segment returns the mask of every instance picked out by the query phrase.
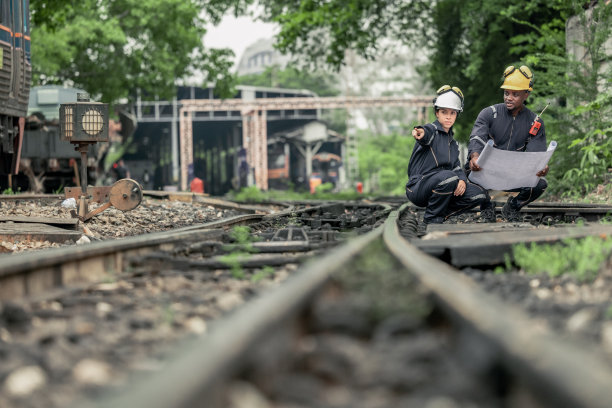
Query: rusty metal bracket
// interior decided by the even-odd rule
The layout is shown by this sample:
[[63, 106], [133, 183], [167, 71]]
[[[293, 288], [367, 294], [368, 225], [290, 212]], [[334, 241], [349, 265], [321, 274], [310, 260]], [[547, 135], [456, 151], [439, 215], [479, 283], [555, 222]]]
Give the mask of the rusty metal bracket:
[[79, 211], [79, 218], [83, 221], [87, 221], [108, 208], [112, 206], [122, 211], [130, 211], [137, 207], [142, 201], [143, 196], [142, 189], [139, 183], [131, 179], [120, 179], [111, 186], [92, 187], [88, 187], [84, 196], [80, 188], [70, 187], [65, 187], [65, 198], [74, 198], [77, 202], [90, 200], [102, 204], [101, 206], [90, 212], [85, 212]]
[[[112, 186], [107, 186], [91, 187], [91, 186], [87, 188], [87, 193], [86, 197], [90, 202], [103, 203], [108, 201], [110, 193]], [[82, 193], [80, 187], [65, 187], [65, 198], [73, 198], [78, 201]]]

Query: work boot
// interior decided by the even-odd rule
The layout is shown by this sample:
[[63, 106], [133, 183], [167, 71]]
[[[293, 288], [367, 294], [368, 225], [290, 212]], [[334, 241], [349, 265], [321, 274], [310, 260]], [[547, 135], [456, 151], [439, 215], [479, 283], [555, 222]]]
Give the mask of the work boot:
[[421, 220], [419, 223], [418, 221], [417, 230], [416, 232], [418, 237], [422, 237], [422, 236], [426, 235], [427, 227], [427, 223]]
[[496, 218], [495, 209], [493, 204], [491, 204], [491, 205], [480, 212], [480, 217], [478, 221], [476, 222], [485, 223], [494, 223], [497, 221]]
[[520, 209], [516, 209], [512, 204], [513, 197], [509, 197], [507, 201], [502, 208], [502, 215], [505, 220], [509, 222], [516, 222], [520, 221], [520, 215], [519, 213]]
[[417, 236], [421, 237], [427, 234], [427, 229], [428, 225], [433, 224], [441, 224], [445, 221], [443, 217], [433, 217], [433, 218], [426, 220], [424, 218], [419, 221], [417, 228]]

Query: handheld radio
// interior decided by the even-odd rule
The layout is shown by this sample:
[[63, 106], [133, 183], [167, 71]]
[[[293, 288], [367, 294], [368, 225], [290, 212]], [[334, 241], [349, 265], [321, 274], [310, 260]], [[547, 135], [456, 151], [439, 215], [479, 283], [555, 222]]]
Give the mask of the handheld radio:
[[529, 131], [529, 134], [535, 136], [538, 132], [541, 126], [541, 122], [538, 121], [540, 117], [544, 112], [550, 104], [550, 102], [548, 102], [546, 106], [544, 108], [540, 113], [540, 114], [536, 116]]

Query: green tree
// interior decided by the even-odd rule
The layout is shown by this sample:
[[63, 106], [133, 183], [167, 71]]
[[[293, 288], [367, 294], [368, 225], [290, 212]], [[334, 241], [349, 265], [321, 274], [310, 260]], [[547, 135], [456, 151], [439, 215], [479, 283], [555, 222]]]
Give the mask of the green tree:
[[392, 0], [367, 1], [361, 0], [315, 0], [293, 1], [261, 0], [260, 3], [265, 7], [265, 19], [278, 23], [281, 28], [277, 38], [277, 47], [283, 52], [293, 55], [301, 55], [304, 63], [310, 65], [326, 64], [336, 69], [344, 65], [345, 50], [353, 50], [360, 56], [371, 59], [375, 58], [382, 47], [380, 40], [386, 37], [405, 39], [407, 41], [414, 38], [422, 32], [421, 14], [429, 9], [431, 2], [423, 0], [396, 1]]
[[[307, 89], [322, 97], [329, 96], [336, 96], [340, 94], [338, 87], [338, 79], [336, 74], [321, 70], [311, 71], [294, 67], [288, 67], [282, 68], [277, 65], [266, 67], [263, 73], [245, 75], [238, 77], [237, 84], [244, 85], [285, 88], [290, 89]], [[322, 113], [322, 117], [332, 129], [343, 134], [346, 132], [346, 111], [340, 110], [328, 110]]]
[[[459, 86], [465, 94], [465, 107], [463, 115], [468, 118], [455, 128], [457, 139], [467, 142], [471, 128], [478, 114], [483, 108], [502, 101], [502, 92], [500, 88], [503, 70], [509, 65], [520, 65], [530, 61], [530, 56], [546, 53], [559, 56], [564, 54], [564, 24], [569, 14], [567, 1], [553, 1], [535, 0], [528, 3], [518, 0], [484, 2], [475, 0], [443, 0], [435, 3], [429, 18], [432, 33], [427, 38], [428, 47], [433, 50], [429, 63], [423, 71], [435, 86], [448, 83]], [[536, 85], [532, 96], [528, 101], [535, 110], [540, 106], [534, 102], [535, 97], [542, 92], [540, 76], [540, 66], [530, 65], [536, 73]], [[533, 42], [533, 46], [524, 46], [526, 39]]]
[[359, 138], [359, 167], [360, 179], [365, 181], [369, 191], [392, 195], [403, 195], [405, 191], [405, 185], [408, 180], [407, 172], [408, 162], [415, 142], [414, 138], [405, 136], [404, 132], [399, 132], [386, 135], [373, 136], [364, 131]]
[[83, 0], [76, 2], [66, 2], [47, 0], [31, 0], [33, 81], [34, 85], [71, 83], [86, 90], [103, 101], [111, 103], [129, 95], [135, 89], [140, 88], [146, 92], [164, 97], [172, 96], [177, 81], [198, 72], [204, 72], [204, 81], [216, 83], [218, 91], [228, 93], [234, 79], [230, 74], [232, 51], [227, 49], [206, 49], [201, 41], [208, 24], [217, 24], [225, 12], [243, 13], [252, 0], [207, 1], [203, 0]]
[[[294, 54], [305, 54], [305, 60], [311, 64], [326, 63], [337, 69], [344, 64], [348, 49], [360, 56], [372, 59], [381, 55], [382, 44], [389, 38], [412, 44], [420, 44], [429, 51], [429, 63], [421, 67], [422, 80], [435, 87], [445, 84], [460, 86], [466, 96], [466, 106], [461, 120], [454, 129], [458, 140], [467, 141], [472, 124], [480, 110], [502, 100], [501, 73], [506, 66], [527, 63], [535, 72], [534, 90], [528, 101], [532, 110], [540, 111], [550, 99], [553, 103], [544, 116], [548, 139], [558, 141], [559, 145], [551, 163], [548, 191], [581, 194], [603, 181], [612, 166], [612, 112], [610, 48], [612, 24], [612, 5], [609, 1], [553, 0], [546, 1], [496, 0], [484, 2], [480, 0], [440, 0], [435, 2], [413, 1], [313, 0], [287, 3], [274, 0], [263, 0], [269, 19], [282, 25], [276, 46]], [[581, 38], [566, 38], [566, 25], [572, 16], [579, 19], [583, 34]], [[577, 44], [582, 51], [581, 55], [574, 56], [566, 50]]]
[[552, 193], [577, 197], [589, 192], [598, 184], [603, 183], [612, 165], [612, 75], [611, 53], [612, 35], [612, 4], [601, 2], [586, 4], [581, 1], [555, 1], [550, 6], [557, 8], [560, 18], [538, 26], [522, 18], [522, 11], [517, 7], [505, 11], [510, 19], [532, 29], [528, 34], [511, 38], [513, 46], [510, 52], [526, 54], [525, 61], [534, 67], [538, 75], [536, 79], [537, 92], [533, 94], [534, 106], [544, 107], [547, 102], [552, 102], [544, 117], [548, 137], [557, 141], [560, 145], [552, 159], [549, 188]]
[[323, 71], [310, 71], [293, 67], [288, 67], [282, 68], [277, 65], [267, 66], [263, 73], [257, 74], [252, 74], [241, 76], [237, 79], [237, 83], [243, 85], [270, 87], [275, 87], [291, 89], [306, 89], [312, 91], [318, 96], [335, 96], [341, 94], [337, 87], [338, 81], [337, 76], [331, 73]]

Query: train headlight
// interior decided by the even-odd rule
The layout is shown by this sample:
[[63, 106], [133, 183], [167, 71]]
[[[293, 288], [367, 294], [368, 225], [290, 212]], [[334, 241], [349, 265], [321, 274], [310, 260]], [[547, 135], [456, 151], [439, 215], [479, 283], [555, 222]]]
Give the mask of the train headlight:
[[87, 94], [78, 94], [76, 103], [60, 104], [60, 136], [61, 140], [66, 140], [72, 143], [89, 143], [104, 142], [108, 141], [108, 105], [94, 102], [90, 102]]

